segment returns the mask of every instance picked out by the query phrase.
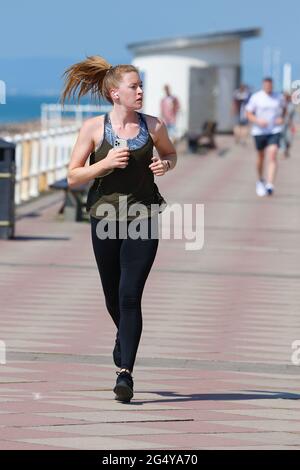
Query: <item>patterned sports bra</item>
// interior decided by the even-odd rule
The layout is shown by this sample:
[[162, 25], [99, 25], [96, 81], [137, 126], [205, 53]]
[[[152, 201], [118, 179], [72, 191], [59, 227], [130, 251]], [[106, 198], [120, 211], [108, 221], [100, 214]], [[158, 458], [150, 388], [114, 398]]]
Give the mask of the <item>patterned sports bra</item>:
[[[131, 151], [132, 150], [137, 149], [143, 146], [147, 142], [149, 134], [147, 124], [145, 121], [145, 117], [140, 113], [137, 113], [139, 118], [139, 132], [137, 136], [133, 138], [127, 138], [127, 145]], [[106, 113], [104, 121], [104, 135], [106, 140], [113, 146], [115, 140], [118, 136], [114, 133], [109, 115], [110, 114]], [[101, 145], [103, 140], [103, 136], [102, 138], [96, 147], [95, 152]]]

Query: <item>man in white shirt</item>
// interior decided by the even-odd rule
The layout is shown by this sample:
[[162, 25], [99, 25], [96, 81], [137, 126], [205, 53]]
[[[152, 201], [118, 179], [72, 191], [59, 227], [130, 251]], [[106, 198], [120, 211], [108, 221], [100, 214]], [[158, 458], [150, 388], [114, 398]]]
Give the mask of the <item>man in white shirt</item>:
[[[255, 141], [257, 152], [257, 161], [256, 165], [258, 176], [258, 180], [256, 183], [256, 194], [259, 196], [272, 195], [274, 190], [274, 182], [277, 170], [277, 155], [280, 144], [281, 134], [283, 127], [283, 119], [285, 112], [285, 102], [284, 97], [280, 94], [273, 92], [273, 81], [270, 77], [263, 80], [263, 86], [262, 90], [252, 95], [246, 107], [247, 118], [253, 124], [252, 131]], [[269, 157], [267, 177], [267, 183], [263, 177], [264, 156], [267, 151]]]

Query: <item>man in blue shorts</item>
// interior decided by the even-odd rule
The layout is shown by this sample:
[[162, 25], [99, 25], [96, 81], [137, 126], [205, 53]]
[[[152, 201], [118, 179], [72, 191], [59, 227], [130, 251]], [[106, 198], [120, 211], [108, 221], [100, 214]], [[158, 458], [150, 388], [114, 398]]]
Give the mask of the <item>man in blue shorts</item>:
[[[284, 98], [281, 94], [273, 92], [273, 82], [272, 78], [265, 78], [263, 81], [263, 88], [252, 95], [246, 107], [247, 118], [253, 124], [252, 131], [255, 141], [257, 152], [257, 161], [256, 166], [258, 177], [256, 184], [256, 194], [261, 197], [267, 195], [272, 195], [274, 191], [274, 182], [276, 175], [278, 165], [277, 160], [277, 155], [280, 144], [281, 134], [283, 126], [283, 119], [285, 112], [285, 102]], [[264, 157], [267, 152], [269, 160], [268, 163], [267, 180], [266, 182], [263, 176]]]

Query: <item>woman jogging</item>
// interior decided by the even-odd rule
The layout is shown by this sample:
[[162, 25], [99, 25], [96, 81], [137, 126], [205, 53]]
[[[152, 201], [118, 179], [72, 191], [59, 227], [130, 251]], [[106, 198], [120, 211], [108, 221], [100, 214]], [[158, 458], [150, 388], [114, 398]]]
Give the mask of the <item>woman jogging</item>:
[[[87, 207], [90, 216], [92, 244], [104, 294], [107, 309], [117, 329], [113, 358], [116, 366], [120, 368], [114, 389], [116, 399], [123, 402], [129, 402], [133, 396], [133, 380], [132, 373], [142, 330], [142, 317], [141, 302], [144, 286], [155, 258], [158, 246], [157, 228], [158, 224], [158, 214], [164, 210], [166, 203], [154, 181], [154, 176], [161, 176], [175, 167], [177, 160], [176, 150], [169, 138], [165, 125], [161, 119], [138, 112], [143, 107], [143, 90], [138, 69], [132, 65], [123, 64], [112, 66], [101, 56], [88, 56], [85, 60], [69, 67], [64, 73], [66, 79], [61, 99], [62, 103], [79, 91], [77, 99], [89, 92], [98, 98], [103, 97], [113, 105], [112, 110], [104, 115], [87, 119], [83, 124], [72, 152], [68, 170], [68, 185], [72, 187], [94, 180], [88, 194]], [[153, 158], [153, 146], [157, 149], [159, 156]], [[142, 233], [137, 238], [135, 229], [139, 226]], [[84, 165], [89, 157], [89, 165]]]

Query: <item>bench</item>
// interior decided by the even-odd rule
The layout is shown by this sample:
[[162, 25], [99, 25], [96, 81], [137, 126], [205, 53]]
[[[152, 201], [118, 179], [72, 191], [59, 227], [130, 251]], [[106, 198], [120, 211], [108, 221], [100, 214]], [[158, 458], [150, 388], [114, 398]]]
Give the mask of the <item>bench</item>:
[[188, 148], [191, 153], [197, 153], [201, 148], [208, 149], [216, 149], [215, 136], [217, 125], [217, 123], [213, 121], [206, 121], [203, 125], [201, 133], [187, 133], [187, 138]]
[[57, 190], [63, 190], [65, 194], [64, 200], [62, 205], [58, 213], [64, 215], [65, 220], [74, 221], [83, 221], [83, 210], [86, 206], [86, 201], [87, 193], [89, 188], [89, 184], [85, 184], [71, 188], [69, 187], [68, 183], [67, 178], [62, 178], [64, 179], [58, 180], [49, 186], [50, 189]]

